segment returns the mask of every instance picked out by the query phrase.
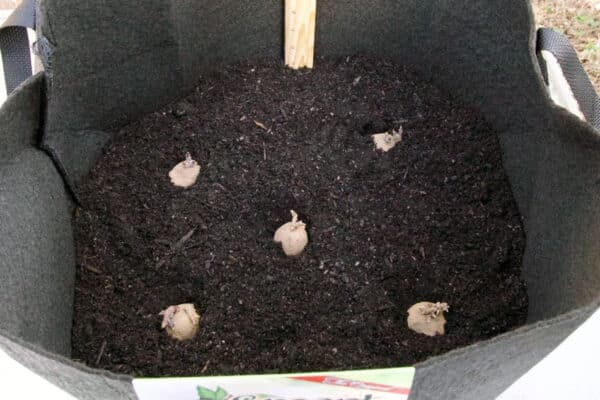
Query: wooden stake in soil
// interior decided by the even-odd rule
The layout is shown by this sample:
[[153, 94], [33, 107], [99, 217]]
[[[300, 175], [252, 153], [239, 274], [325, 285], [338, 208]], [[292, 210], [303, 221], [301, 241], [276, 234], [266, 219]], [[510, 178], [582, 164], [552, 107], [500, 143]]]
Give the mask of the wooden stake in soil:
[[316, 0], [285, 0], [285, 64], [293, 69], [297, 69], [305, 67], [309, 68], [313, 68], [316, 19]]
[[103, 355], [107, 344], [106, 340], [104, 340], [101, 345], [99, 352], [95, 361], [95, 365], [98, 366]]

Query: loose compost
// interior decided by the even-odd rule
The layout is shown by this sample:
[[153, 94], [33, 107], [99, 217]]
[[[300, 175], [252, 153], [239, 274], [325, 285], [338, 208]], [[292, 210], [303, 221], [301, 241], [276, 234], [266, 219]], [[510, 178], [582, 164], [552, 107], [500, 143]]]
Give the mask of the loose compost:
[[[520, 276], [524, 237], [520, 216], [502, 166], [502, 153], [495, 133], [475, 112], [453, 103], [446, 95], [401, 67], [378, 58], [361, 56], [317, 60], [313, 70], [290, 71], [277, 61], [242, 62], [201, 78], [191, 94], [119, 130], [88, 177], [77, 186], [81, 204], [74, 213], [78, 265], [73, 330], [73, 358], [92, 366], [139, 376], [174, 376], [286, 372], [404, 366], [504, 332], [526, 321], [526, 288]], [[445, 336], [428, 337], [407, 329], [407, 309], [422, 300], [449, 303]], [[179, 303], [194, 303], [200, 315], [199, 332], [192, 341], [173, 340], [161, 328], [160, 310]], [[291, 219], [289, 210], [295, 210], [305, 224], [310, 242], [298, 257], [287, 257], [272, 237], [277, 228]], [[168, 173], [189, 152], [202, 168], [196, 182], [186, 189], [172, 185]], [[402, 139], [388, 153], [376, 149], [371, 135], [402, 130]]]

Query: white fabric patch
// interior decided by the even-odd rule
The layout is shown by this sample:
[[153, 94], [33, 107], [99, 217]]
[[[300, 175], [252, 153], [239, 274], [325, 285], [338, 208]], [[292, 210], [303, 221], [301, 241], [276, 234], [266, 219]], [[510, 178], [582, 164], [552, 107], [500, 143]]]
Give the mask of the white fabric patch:
[[548, 91], [553, 101], [558, 105], [566, 109], [584, 121], [586, 120], [575, 97], [565, 77], [558, 61], [553, 54], [546, 50], [542, 50], [541, 53], [546, 63], [548, 78]]

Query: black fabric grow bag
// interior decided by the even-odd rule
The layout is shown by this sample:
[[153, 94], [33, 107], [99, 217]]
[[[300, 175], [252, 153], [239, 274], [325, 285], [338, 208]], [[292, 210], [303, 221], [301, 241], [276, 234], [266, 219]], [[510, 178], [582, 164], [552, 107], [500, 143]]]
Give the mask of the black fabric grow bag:
[[[62, 356], [69, 356], [74, 264], [70, 215], [71, 197], [68, 190], [86, 173], [111, 135], [106, 132], [185, 94], [200, 73], [249, 57], [282, 57], [282, 3], [271, 1], [168, 1], [164, 0], [83, 2], [68, 0], [45, 0], [38, 3], [38, 45], [47, 71], [21, 84], [0, 110], [0, 251], [1, 347], [25, 365], [80, 398], [98, 399], [135, 398], [129, 379], [77, 366]], [[600, 199], [600, 136], [591, 126], [553, 104], [546, 92], [534, 50], [535, 36], [531, 9], [527, 1], [494, 2], [481, 0], [457, 1], [320, 0], [317, 25], [317, 54], [334, 56], [367, 52], [385, 56], [407, 66], [453, 95], [456, 100], [479, 110], [500, 134], [504, 164], [524, 220], [527, 242], [522, 271], [529, 287], [529, 319], [532, 325], [419, 364], [411, 399], [492, 399], [555, 347], [598, 307], [600, 284]]]

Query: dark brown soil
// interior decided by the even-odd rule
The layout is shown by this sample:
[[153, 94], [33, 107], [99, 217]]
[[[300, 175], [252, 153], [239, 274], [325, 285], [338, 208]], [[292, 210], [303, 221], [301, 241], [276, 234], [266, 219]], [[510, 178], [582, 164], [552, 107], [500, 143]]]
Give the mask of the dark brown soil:
[[[401, 67], [378, 59], [355, 57], [333, 61], [320, 59], [313, 71], [292, 71], [275, 62], [229, 66], [217, 75], [204, 77], [191, 96], [122, 129], [81, 187], [82, 208], [77, 209], [75, 220], [78, 265], [72, 356], [92, 366], [140, 376], [227, 374], [403, 366], [501, 333], [523, 323], [526, 315], [526, 290], [519, 274], [524, 241], [520, 218], [501, 162], [501, 151], [495, 134], [474, 112], [453, 105], [442, 94]], [[193, 301], [201, 313], [201, 332], [193, 341], [182, 343], [169, 339], [160, 326], [159, 311], [170, 305]], [[407, 308], [419, 301], [444, 301], [450, 303], [445, 336], [431, 338], [411, 332], [406, 325]], [[308, 225], [310, 242], [303, 256], [287, 259], [272, 239], [275, 230], [290, 219], [290, 209], [297, 210]], [[170, 185], [167, 173], [183, 156], [189, 150], [203, 167], [197, 184], [186, 191]], [[404, 140], [388, 154], [375, 151], [370, 134], [404, 126]], [[180, 246], [174, 245], [194, 228], [194, 234]]]

